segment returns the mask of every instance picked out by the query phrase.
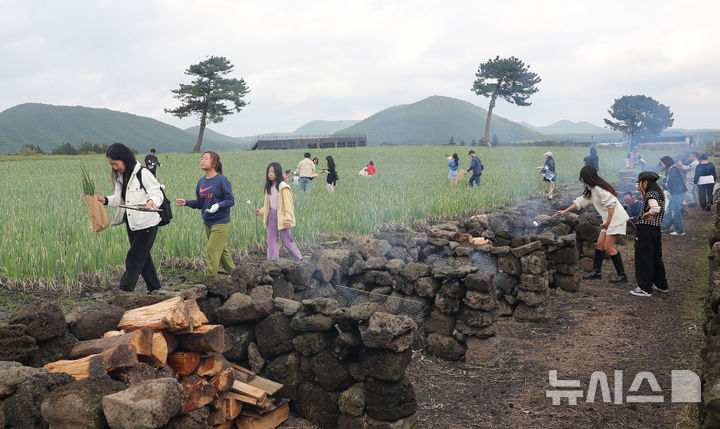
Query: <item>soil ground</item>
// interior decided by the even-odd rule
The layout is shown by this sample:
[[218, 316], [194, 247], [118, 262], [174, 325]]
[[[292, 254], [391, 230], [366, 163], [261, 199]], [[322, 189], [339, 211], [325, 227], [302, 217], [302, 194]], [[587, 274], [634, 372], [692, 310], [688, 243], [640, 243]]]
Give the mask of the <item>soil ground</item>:
[[[692, 207], [685, 218], [686, 236], [663, 235], [663, 254], [670, 290], [668, 294], [654, 293], [652, 297], [642, 298], [630, 295], [628, 291], [635, 287], [632, 239], [620, 247], [630, 282], [615, 284], [606, 281], [615, 273], [611, 261], [605, 260], [602, 280], [583, 280], [580, 291], [574, 293], [552, 290], [547, 320], [540, 322], [520, 322], [502, 317], [498, 323], [498, 349], [496, 361], [482, 365], [441, 361], [417, 352], [408, 371], [414, 385], [419, 404], [419, 428], [585, 428], [592, 427], [615, 428], [658, 428], [697, 427], [697, 404], [670, 403], [671, 370], [691, 370], [699, 375], [704, 301], [708, 276], [708, 238], [714, 222], [711, 214]], [[549, 370], [558, 370], [558, 380], [580, 380], [583, 393], [587, 394], [590, 376], [595, 371], [604, 371], [614, 400], [614, 370], [623, 370], [623, 397], [634, 392], [628, 392], [636, 373], [649, 370], [655, 375], [664, 396], [664, 403], [603, 403], [599, 387], [593, 404], [585, 402], [585, 395], [572, 407], [565, 398], [558, 407], [545, 395], [549, 385]], [[646, 380], [640, 390], [640, 394], [653, 394]]]

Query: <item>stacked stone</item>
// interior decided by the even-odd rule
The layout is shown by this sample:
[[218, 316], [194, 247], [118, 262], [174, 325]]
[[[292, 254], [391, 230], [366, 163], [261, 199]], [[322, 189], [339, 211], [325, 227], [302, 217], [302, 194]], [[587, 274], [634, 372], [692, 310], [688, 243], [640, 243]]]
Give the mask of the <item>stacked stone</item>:
[[550, 284], [565, 291], [574, 292], [579, 290], [581, 279], [578, 250], [576, 244], [576, 234], [568, 234], [557, 238], [553, 244], [548, 244], [546, 247], [548, 262], [548, 270], [550, 278]]
[[702, 400], [699, 404], [699, 413], [700, 427], [705, 428], [720, 427], [720, 301], [720, 242], [715, 242], [712, 247], [709, 257], [710, 266], [709, 289], [706, 305], [705, 344], [701, 354], [704, 364], [702, 376]]
[[525, 245], [511, 249], [511, 255], [506, 255], [505, 259], [512, 262], [514, 271], [517, 271], [517, 262], [519, 259], [520, 271], [520, 280], [517, 291], [517, 297], [518, 303], [513, 315], [517, 320], [537, 321], [546, 317], [548, 300], [550, 295], [549, 288], [549, 283], [546, 260], [546, 255], [541, 241], [533, 241]]

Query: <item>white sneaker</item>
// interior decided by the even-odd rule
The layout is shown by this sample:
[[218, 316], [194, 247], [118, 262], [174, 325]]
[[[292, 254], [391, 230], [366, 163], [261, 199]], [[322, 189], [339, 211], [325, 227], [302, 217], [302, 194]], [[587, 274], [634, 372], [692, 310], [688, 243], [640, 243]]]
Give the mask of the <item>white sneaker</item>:
[[636, 287], [634, 290], [630, 291], [630, 294], [635, 296], [644, 297], [651, 297], [652, 295], [653, 294], [643, 291], [640, 287]]
[[670, 233], [670, 235], [677, 236], [684, 236], [685, 234], [685, 232], [679, 233], [675, 231], [674, 231]]
[[653, 285], [653, 290], [658, 292], [666, 294], [670, 291], [667, 289], [663, 289], [656, 287], [658, 286]]

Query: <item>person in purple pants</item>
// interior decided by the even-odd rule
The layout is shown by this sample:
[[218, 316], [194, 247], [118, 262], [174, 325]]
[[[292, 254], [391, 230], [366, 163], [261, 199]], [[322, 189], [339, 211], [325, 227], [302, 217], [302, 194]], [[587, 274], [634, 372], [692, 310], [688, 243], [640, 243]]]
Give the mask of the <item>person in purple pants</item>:
[[279, 163], [273, 162], [267, 166], [266, 174], [265, 195], [263, 208], [255, 210], [256, 217], [262, 215], [267, 229], [267, 259], [279, 259], [279, 245], [278, 236], [287, 250], [295, 260], [302, 261], [302, 256], [291, 235], [291, 228], [296, 224], [294, 212], [293, 196], [291, 188], [283, 179], [282, 169]]

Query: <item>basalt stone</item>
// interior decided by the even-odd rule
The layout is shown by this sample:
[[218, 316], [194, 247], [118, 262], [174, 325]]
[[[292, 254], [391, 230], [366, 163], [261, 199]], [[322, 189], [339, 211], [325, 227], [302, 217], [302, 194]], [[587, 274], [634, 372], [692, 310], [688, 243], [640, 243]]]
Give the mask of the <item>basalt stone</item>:
[[313, 272], [315, 268], [310, 261], [306, 260], [293, 263], [286, 273], [287, 280], [293, 284], [296, 289], [301, 291], [306, 289], [308, 286], [312, 277]]
[[39, 372], [48, 372], [43, 369], [24, 366], [20, 362], [4, 361], [0, 361], [0, 399], [10, 395], [14, 393], [18, 385], [30, 376]]
[[468, 291], [464, 300], [463, 299], [464, 304], [473, 309], [487, 311], [491, 311], [497, 307], [497, 302], [495, 293], [484, 293], [476, 291]]
[[489, 312], [485, 311], [475, 310], [465, 306], [462, 306], [459, 312], [458, 319], [456, 327], [460, 330], [458, 326], [462, 324], [470, 327], [481, 328], [489, 326], [497, 320], [497, 314], [495, 311]]
[[225, 327], [225, 333], [229, 336], [231, 344], [231, 349], [223, 353], [226, 358], [234, 362], [241, 362], [247, 357], [248, 345], [255, 340], [254, 327], [250, 324], [244, 324]]
[[113, 394], [126, 389], [126, 385], [119, 381], [115, 381], [106, 375], [99, 377], [92, 377], [59, 387], [46, 395], [41, 407], [41, 413], [44, 420], [53, 428], [90, 428], [107, 427], [107, 422], [103, 413], [102, 400], [104, 396]]
[[386, 253], [385, 257], [389, 259], [397, 259], [403, 261], [403, 262], [409, 258], [409, 254], [408, 250], [403, 247], [399, 246], [394, 246]]
[[335, 356], [342, 360], [346, 360], [350, 358], [354, 358], [359, 350], [362, 343], [361, 337], [359, 331], [346, 331], [341, 333], [336, 337], [332, 346], [332, 349]]
[[[255, 299], [245, 294], [237, 293], [231, 296], [221, 307], [216, 310], [217, 320], [224, 325], [230, 325], [253, 320], [261, 319], [273, 312], [273, 302], [271, 297], [266, 297], [263, 295], [262, 299]], [[251, 293], [256, 290], [263, 291], [262, 287], [256, 287]], [[258, 295], [265, 292], [256, 292]]]
[[591, 242], [596, 242], [599, 236], [600, 230], [601, 230], [600, 226], [593, 224], [589, 222], [585, 222], [575, 225], [575, 232], [580, 239]]
[[22, 324], [27, 326], [27, 334], [35, 338], [38, 342], [62, 335], [67, 331], [67, 326], [63, 312], [55, 302], [43, 301], [45, 302], [34, 302], [23, 305], [10, 315], [9, 324]]
[[236, 293], [246, 293], [248, 287], [249, 277], [250, 274], [244, 271], [245, 267], [239, 266], [233, 272], [230, 277], [214, 276], [207, 276], [203, 277], [202, 281], [206, 288], [207, 297], [218, 297], [225, 300]]
[[410, 346], [414, 334], [417, 329], [417, 324], [410, 317], [403, 315], [394, 315], [381, 312], [377, 312], [371, 316], [367, 323], [363, 323], [360, 327], [360, 331], [363, 342], [366, 347], [375, 347], [384, 348], [398, 352], [402, 352]]
[[514, 256], [519, 258], [525, 255], [540, 249], [542, 248], [542, 243], [538, 241], [534, 241], [536, 242], [531, 242], [515, 248], [513, 248], [511, 252]]
[[486, 293], [489, 293], [495, 290], [494, 274], [489, 272], [481, 272], [470, 274], [465, 277], [464, 284], [467, 291], [474, 291]]
[[399, 382], [390, 382], [379, 380], [370, 380], [364, 383], [366, 408], [368, 416], [375, 419], [383, 421], [395, 421], [415, 414], [417, 407], [417, 403], [414, 390], [410, 379], [406, 376]]
[[450, 279], [443, 281], [440, 291], [440, 293], [448, 297], [453, 298], [459, 299], [463, 297], [465, 291], [461, 286], [459, 280], [455, 279]]
[[578, 262], [578, 253], [576, 247], [563, 247], [549, 254], [550, 261], [554, 264], [572, 264]]
[[387, 286], [391, 286], [393, 282], [392, 277], [390, 273], [386, 271], [374, 271], [368, 271], [364, 274], [363, 278], [363, 282], [367, 285]]
[[513, 316], [512, 315], [514, 311], [514, 307], [504, 300], [500, 300], [499, 302], [498, 300], [498, 315], [501, 317]]
[[298, 399], [296, 403], [295, 410], [299, 415], [309, 420], [324, 429], [336, 429], [339, 415], [338, 402], [339, 394], [332, 394], [324, 390], [320, 385], [313, 383], [304, 383], [299, 387], [298, 394]]
[[443, 313], [436, 308], [432, 312], [429, 317], [425, 322], [423, 326], [426, 333], [436, 333], [442, 335], [450, 335], [455, 327], [456, 319]]
[[316, 263], [316, 270], [313, 275], [313, 277], [319, 280], [335, 285], [339, 284], [339, 282], [341, 275], [341, 269], [340, 265], [330, 258], [322, 255]]
[[173, 417], [163, 429], [208, 429], [207, 421], [210, 411], [209, 407], [206, 406], [192, 411], [184, 415], [177, 416]]
[[581, 257], [578, 263], [578, 267], [584, 272], [588, 272], [592, 271], [594, 263], [592, 259], [587, 257], [583, 257], [582, 259]]
[[363, 273], [367, 268], [366, 262], [364, 260], [360, 259], [361, 260], [357, 260], [349, 267], [348, 271], [348, 275], [353, 276], [355, 276]]
[[340, 322], [341, 321], [345, 321], [358, 322], [370, 319], [373, 314], [382, 310], [382, 306], [377, 303], [368, 302], [354, 305], [349, 307], [344, 307], [337, 310], [333, 315], [333, 320]]
[[528, 306], [535, 307], [546, 303], [550, 295], [549, 288], [542, 291], [537, 292], [520, 289], [517, 294], [518, 300], [524, 303]]
[[432, 332], [428, 337], [427, 342], [427, 347], [430, 352], [443, 359], [448, 360], [459, 360], [465, 355], [465, 349], [454, 337], [440, 335]]
[[364, 347], [360, 350], [359, 359], [360, 371], [363, 375], [382, 380], [393, 381], [398, 381], [403, 378], [406, 369], [412, 357], [411, 350], [407, 349], [403, 352], [396, 352], [385, 349]]
[[522, 271], [522, 267], [519, 258], [509, 254], [507, 255], [498, 255], [498, 270], [507, 274], [514, 275], [520, 275]]
[[302, 334], [295, 337], [292, 341], [294, 348], [304, 356], [311, 356], [331, 347], [336, 336], [332, 330], [327, 332], [311, 332]]
[[331, 350], [325, 350], [312, 357], [311, 362], [313, 372], [318, 383], [327, 390], [335, 392], [340, 392], [352, 385], [354, 381], [347, 368], [341, 361], [334, 356]]
[[117, 329], [117, 326], [125, 311], [126, 310], [121, 307], [104, 303], [93, 304], [77, 308], [65, 315], [65, 320], [68, 326], [69, 331], [79, 340], [88, 340], [102, 337], [105, 332]]
[[432, 272], [433, 276], [441, 279], [462, 278], [470, 274], [479, 271], [478, 267], [469, 263], [463, 264], [458, 263], [451, 265], [445, 265], [437, 267], [433, 267], [433, 271]]
[[43, 341], [37, 343], [38, 347], [38, 351], [31, 356], [27, 361], [27, 363], [33, 366], [40, 367], [48, 363], [64, 359], [68, 356], [73, 347], [78, 344], [78, 340], [71, 334], [65, 331], [62, 335]]
[[117, 293], [112, 300], [111, 304], [118, 306], [126, 310], [128, 310], [151, 305], [156, 304], [164, 300], [163, 297], [156, 295], [149, 295], [145, 293], [139, 293], [122, 291]]
[[265, 367], [266, 361], [262, 355], [256, 343], [250, 343], [248, 346], [248, 362], [252, 371], [256, 373], [261, 373]]
[[310, 313], [314, 312], [329, 316], [333, 315], [337, 310], [339, 306], [337, 300], [329, 298], [316, 298], [312, 299], [306, 299], [302, 301], [303, 311]]
[[386, 265], [387, 261], [383, 256], [375, 256], [367, 259], [366, 262], [366, 269], [372, 271], [380, 271], [384, 270]]
[[273, 292], [273, 298], [286, 298], [290, 299], [294, 297], [295, 290], [294, 286], [292, 282], [288, 282], [283, 276], [278, 276], [273, 278], [272, 286]]
[[261, 353], [265, 358], [272, 358], [281, 354], [289, 352], [294, 348], [292, 342], [294, 335], [293, 329], [291, 327], [291, 319], [281, 313], [274, 313], [269, 316], [257, 324], [255, 328], [255, 337]]
[[[557, 264], [552, 266], [552, 269], [556, 275], [557, 273], [567, 275], [571, 275], [577, 272], [579, 268], [577, 264]], [[549, 278], [550, 284], [555, 283], [553, 279]]]
[[194, 299], [195, 300], [203, 299], [207, 297], [207, 286], [203, 284], [196, 284], [192, 285], [180, 285], [162, 288], [151, 292], [154, 295], [162, 296], [165, 300], [177, 297], [181, 297], [186, 300]]
[[298, 352], [293, 352], [288, 354], [277, 357], [268, 363], [263, 374], [268, 378], [284, 385], [293, 386], [297, 386], [304, 381], [309, 380], [312, 375], [303, 369], [301, 362], [301, 356]]
[[517, 302], [517, 298], [516, 295], [511, 294], [507, 294], [503, 296], [503, 299], [510, 304], [513, 305]]
[[413, 295], [415, 292], [415, 287], [414, 283], [396, 274], [393, 278], [393, 289], [400, 292], [405, 295]]
[[216, 311], [218, 308], [222, 306], [223, 302], [221, 298], [215, 296], [197, 300], [197, 304], [200, 309], [206, 316], [209, 324], [217, 324]]
[[374, 294], [385, 295], [390, 295], [392, 292], [392, 287], [390, 286], [382, 286], [378, 287], [374, 287], [369, 291]]
[[[510, 241], [510, 247], [514, 249], [514, 248], [518, 248], [526, 244], [523, 237], [513, 237]], [[524, 227], [524, 222], [522, 222], [522, 225], [518, 224], [519, 227]]]
[[290, 299], [282, 298], [274, 298], [274, 306], [276, 310], [282, 311], [284, 315], [288, 316], [292, 316], [298, 312], [302, 307], [301, 303]]
[[110, 427], [135, 428], [154, 428], [166, 425], [170, 419], [180, 411], [184, 399], [182, 387], [175, 378], [162, 378], [139, 383], [125, 390], [102, 398], [103, 411]]
[[[506, 295], [512, 294], [514, 286], [518, 283], [518, 279], [503, 272], [499, 272], [494, 274], [494, 281], [496, 288], [501, 289], [504, 293]], [[466, 286], [467, 284], [467, 278], [466, 280]]]
[[[482, 338], [489, 338], [495, 336], [497, 331], [496, 325], [492, 324], [488, 326], [482, 327], [473, 327], [465, 324], [459, 321], [456, 326], [456, 331], [454, 334], [455, 338], [460, 341], [465, 341], [469, 338], [473, 337]], [[497, 314], [496, 312], [490, 315], [491, 317], [495, 317]]]
[[118, 369], [113, 372], [113, 378], [124, 383], [127, 386], [131, 386], [146, 381], [164, 377], [157, 368], [155, 368], [143, 362], [138, 362], [140, 363], [127, 367]]
[[571, 292], [577, 292], [580, 288], [580, 284], [581, 278], [580, 274], [576, 272], [570, 275], [566, 275], [556, 272], [554, 276], [554, 284], [559, 288], [564, 291]]
[[320, 331], [325, 331], [330, 329], [333, 325], [333, 321], [331, 317], [320, 314], [309, 314], [302, 311], [295, 314], [291, 319], [290, 326], [294, 330], [303, 332]]
[[466, 349], [465, 360], [467, 364], [474, 364], [493, 365], [496, 363], [499, 353], [499, 341], [497, 337], [481, 338], [475, 338], [469, 337], [466, 342], [467, 350]]
[[573, 233], [571, 234], [564, 235], [557, 237], [556, 242], [558, 247], [576, 247], [577, 238], [576, 234]]
[[595, 242], [583, 241], [580, 250], [582, 254], [583, 255], [592, 258], [594, 257], [594, 255], [596, 247], [596, 243]]
[[364, 388], [363, 383], [356, 383], [341, 393], [338, 402], [338, 406], [340, 411], [348, 415], [357, 417], [362, 415], [365, 407]]
[[547, 306], [543, 305], [534, 307], [526, 305], [526, 304], [521, 302], [517, 306], [513, 315], [515, 319], [523, 321], [541, 321], [547, 317]]
[[30, 359], [38, 351], [38, 347], [35, 338], [27, 334], [28, 329], [26, 325], [18, 324], [11, 324], [13, 325], [0, 326], [0, 361], [11, 361], [24, 362]]
[[438, 293], [435, 298], [435, 307], [440, 311], [448, 315], [452, 315], [456, 314], [459, 310], [460, 306], [460, 299], [452, 298], [445, 295], [441, 293]]
[[530, 242], [536, 241], [540, 241], [544, 246], [556, 245], [555, 236], [551, 231], [545, 231], [540, 233], [536, 234], [530, 236]]
[[454, 249], [455, 254], [458, 256], [468, 256], [475, 250], [475, 246], [471, 244], [461, 244]]
[[48, 424], [43, 419], [41, 413], [41, 405], [47, 394], [62, 386], [70, 384], [76, 381], [73, 377], [65, 373], [50, 373], [43, 371], [32, 375], [25, 379], [17, 388], [14, 394], [4, 399], [3, 406], [6, 424], [11, 428], [47, 428]]
[[538, 252], [533, 252], [521, 257], [521, 264], [523, 273], [536, 274], [541, 274], [547, 270], [546, 265], [546, 260], [545, 253], [541, 251], [536, 251]]
[[417, 419], [417, 415], [414, 414], [405, 418], [390, 422], [374, 419], [371, 417], [367, 417], [364, 428], [367, 429], [417, 429], [418, 425]]
[[527, 291], [545, 291], [548, 287], [548, 276], [546, 272], [542, 274], [521, 274], [520, 279], [519, 289]]
[[430, 276], [432, 272], [432, 267], [428, 264], [412, 262], [407, 264], [402, 267], [401, 274], [406, 280], [413, 282], [417, 282], [421, 278]]
[[420, 296], [427, 297], [434, 297], [437, 293], [440, 288], [441, 284], [440, 280], [433, 277], [422, 277], [417, 280], [415, 288], [416, 293]]
[[551, 232], [556, 236], [562, 236], [570, 234], [572, 232], [572, 228], [568, 225], [564, 223], [559, 223], [561, 224], [556, 225], [551, 228]]

